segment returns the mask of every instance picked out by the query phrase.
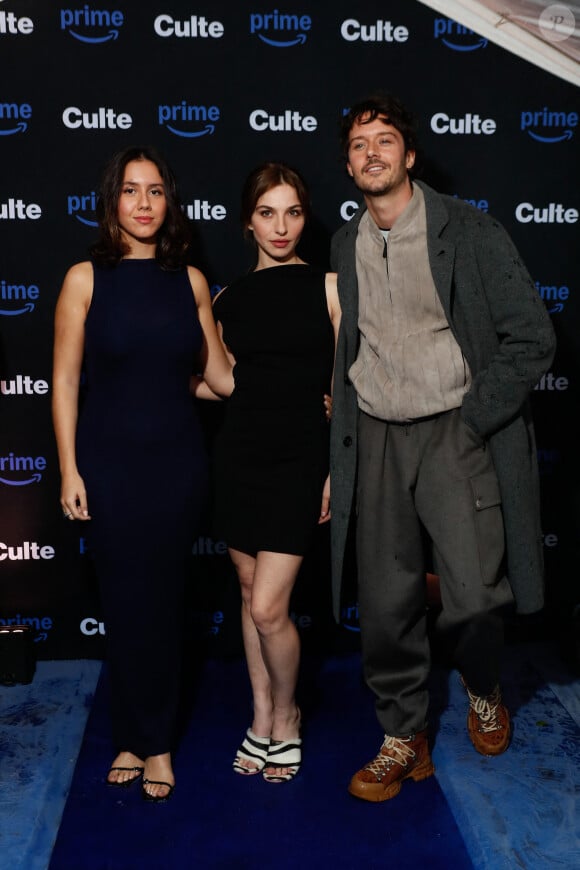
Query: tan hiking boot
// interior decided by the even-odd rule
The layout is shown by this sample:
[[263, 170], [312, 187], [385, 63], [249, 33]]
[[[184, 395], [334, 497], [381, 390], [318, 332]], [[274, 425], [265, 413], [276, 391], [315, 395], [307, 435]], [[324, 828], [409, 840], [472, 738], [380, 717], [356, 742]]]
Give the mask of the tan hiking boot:
[[462, 681], [468, 695], [470, 706], [467, 721], [468, 732], [475, 749], [480, 753], [487, 756], [495, 756], [501, 754], [508, 748], [510, 736], [510, 717], [507, 709], [503, 704], [500, 690], [497, 686], [489, 696], [476, 696], [469, 688], [463, 679]]
[[409, 778], [419, 782], [435, 773], [429, 752], [426, 729], [405, 738], [397, 738], [386, 735], [379, 754], [362, 769], [353, 776], [348, 789], [350, 794], [367, 801], [379, 802], [395, 797], [401, 789], [402, 781]]

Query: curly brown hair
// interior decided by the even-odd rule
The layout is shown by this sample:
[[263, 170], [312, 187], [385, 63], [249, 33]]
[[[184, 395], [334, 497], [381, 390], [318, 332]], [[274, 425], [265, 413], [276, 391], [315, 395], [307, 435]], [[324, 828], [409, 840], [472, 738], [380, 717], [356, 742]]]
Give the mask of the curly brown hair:
[[412, 114], [397, 97], [390, 94], [377, 93], [351, 106], [348, 112], [341, 118], [340, 127], [340, 142], [343, 154], [346, 158], [348, 153], [350, 133], [355, 123], [365, 124], [373, 122], [377, 117], [381, 118], [398, 130], [403, 138], [406, 152], [417, 150], [417, 142], [416, 121]]

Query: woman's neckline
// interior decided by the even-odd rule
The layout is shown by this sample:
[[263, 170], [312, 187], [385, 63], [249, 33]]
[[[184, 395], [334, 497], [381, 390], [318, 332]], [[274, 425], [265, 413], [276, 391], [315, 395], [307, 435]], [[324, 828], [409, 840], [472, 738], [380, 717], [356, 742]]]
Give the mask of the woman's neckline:
[[251, 274], [258, 274], [261, 272], [269, 271], [275, 269], [285, 268], [304, 267], [310, 264], [303, 262], [298, 263], [282, 264], [277, 264], [263, 267], [258, 269], [253, 269]]

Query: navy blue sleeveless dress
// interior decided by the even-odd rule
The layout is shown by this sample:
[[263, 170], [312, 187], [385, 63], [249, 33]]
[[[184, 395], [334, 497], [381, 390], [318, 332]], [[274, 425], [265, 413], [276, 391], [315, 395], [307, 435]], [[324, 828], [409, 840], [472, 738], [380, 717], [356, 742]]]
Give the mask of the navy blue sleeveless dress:
[[231, 283], [214, 302], [214, 316], [222, 325], [224, 340], [236, 359], [234, 371], [235, 389], [227, 402], [225, 418], [215, 446], [216, 530], [232, 548], [254, 555], [261, 550], [304, 556], [309, 546], [319, 517], [323, 485], [329, 468], [329, 426], [324, 412], [323, 395], [330, 392], [334, 353], [334, 335], [327, 305], [324, 272], [307, 265], [287, 265], [258, 270]]
[[195, 300], [186, 270], [163, 271], [155, 260], [126, 259], [113, 269], [94, 268], [94, 291], [86, 322], [85, 351], [87, 390], [80, 414], [77, 441], [78, 467], [86, 485], [91, 521], [85, 527], [100, 589], [106, 633], [112, 694], [113, 738], [118, 751], [128, 750], [142, 757], [170, 751], [179, 696], [184, 585], [188, 572], [197, 523], [206, 488], [207, 464], [195, 404], [188, 389], [202, 337]]

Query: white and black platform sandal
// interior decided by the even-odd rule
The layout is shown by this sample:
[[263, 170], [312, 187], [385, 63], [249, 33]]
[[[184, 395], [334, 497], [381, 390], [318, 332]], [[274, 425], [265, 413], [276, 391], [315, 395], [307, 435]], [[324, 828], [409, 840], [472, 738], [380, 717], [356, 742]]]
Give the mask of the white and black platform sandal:
[[[254, 775], [262, 771], [265, 765], [266, 760], [270, 744], [270, 737], [261, 737], [254, 734], [250, 727], [248, 728], [245, 737], [238, 750], [233, 763], [233, 770], [242, 775]], [[248, 767], [241, 763], [243, 761], [251, 762], [254, 766]]]
[[301, 738], [297, 737], [287, 741], [283, 741], [271, 740], [265, 764], [265, 768], [272, 768], [276, 770], [287, 769], [288, 773], [273, 773], [263, 772], [263, 776], [266, 781], [272, 783], [276, 783], [287, 782], [293, 779], [299, 771], [302, 759], [301, 754], [301, 746], [302, 742]]

